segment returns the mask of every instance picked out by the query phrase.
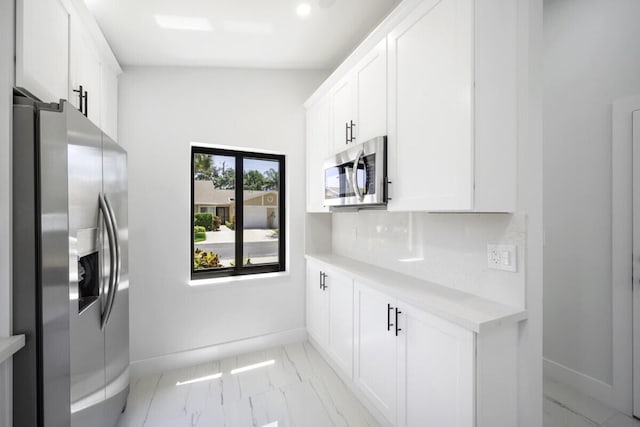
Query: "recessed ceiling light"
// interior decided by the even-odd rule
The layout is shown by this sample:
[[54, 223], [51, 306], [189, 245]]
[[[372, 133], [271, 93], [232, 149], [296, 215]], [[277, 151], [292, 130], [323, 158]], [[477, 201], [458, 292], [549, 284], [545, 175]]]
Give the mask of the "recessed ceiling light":
[[307, 3], [300, 3], [297, 7], [296, 11], [299, 16], [304, 17], [308, 16], [310, 14], [311, 10], [311, 6]]
[[203, 17], [194, 17], [156, 14], [154, 17], [158, 26], [164, 29], [184, 30], [195, 31], [212, 31], [213, 29], [208, 19]]

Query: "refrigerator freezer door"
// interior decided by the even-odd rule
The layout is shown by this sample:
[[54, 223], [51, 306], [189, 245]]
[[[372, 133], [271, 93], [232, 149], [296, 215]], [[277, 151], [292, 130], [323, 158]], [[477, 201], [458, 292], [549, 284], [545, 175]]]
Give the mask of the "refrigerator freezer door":
[[115, 295], [112, 303], [110, 316], [105, 328], [106, 390], [105, 418], [115, 423], [126, 403], [129, 387], [129, 301], [128, 292], [129, 288], [128, 257], [127, 160], [126, 152], [108, 137], [103, 134], [103, 192], [108, 199], [114, 214], [114, 222], [117, 226], [117, 240], [119, 244], [119, 272]]
[[67, 344], [69, 339], [68, 286], [68, 268], [66, 256], [68, 245], [67, 200], [66, 188], [67, 168], [66, 124], [63, 115], [58, 111], [39, 110], [38, 114], [40, 118], [36, 140], [40, 170], [35, 172], [38, 177], [39, 196], [40, 258], [40, 288], [36, 291], [40, 315], [35, 317], [40, 319], [38, 338], [39, 354], [42, 361], [40, 366], [41, 400], [39, 421], [43, 427], [69, 425], [69, 395], [60, 391], [69, 389], [69, 349]]
[[[36, 156], [35, 111], [32, 105], [14, 105], [13, 118], [13, 182], [20, 185], [22, 191], [13, 191], [13, 235], [21, 238], [13, 238], [13, 279], [14, 283], [13, 298], [13, 333], [26, 335], [25, 347], [13, 356], [14, 378], [20, 377], [20, 381], [13, 381], [13, 414], [22, 414], [21, 422], [27, 427], [36, 427], [41, 414], [36, 403], [39, 399], [38, 392], [38, 377], [40, 373], [38, 366], [39, 345], [36, 332], [39, 328], [39, 319], [36, 314], [40, 309], [37, 282], [38, 271], [33, 262], [38, 259], [38, 247], [39, 231], [34, 227], [39, 217], [34, 204], [38, 197], [37, 174], [33, 163]], [[68, 405], [68, 400], [62, 403], [63, 408]], [[66, 306], [66, 301], [62, 301], [62, 308]], [[65, 370], [68, 376], [68, 362]], [[68, 340], [68, 326], [66, 332]]]
[[68, 268], [64, 254], [68, 248], [67, 195], [65, 186], [67, 179], [67, 151], [64, 116], [56, 111], [40, 111], [40, 195], [41, 213], [42, 299], [43, 405], [43, 426], [52, 426], [67, 425], [69, 417], [68, 412], [63, 409], [68, 406], [68, 395], [60, 390], [68, 390], [69, 349], [67, 344], [70, 331], [68, 304]]
[[[71, 427], [103, 426], [104, 420], [105, 381], [104, 376], [104, 335], [101, 329], [101, 318], [106, 292], [104, 282], [109, 278], [109, 263], [103, 261], [98, 273], [99, 289], [99, 297], [90, 305], [80, 311], [79, 302], [79, 274], [86, 274], [78, 268], [80, 253], [79, 239], [87, 229], [103, 229], [102, 220], [99, 215], [99, 196], [102, 190], [102, 149], [101, 132], [80, 113], [67, 105], [68, 151], [69, 237], [69, 297], [71, 392]], [[94, 246], [102, 250], [99, 240]], [[99, 233], [95, 233], [97, 239], [106, 240], [101, 238]], [[101, 250], [101, 257], [105, 257], [105, 251]]]

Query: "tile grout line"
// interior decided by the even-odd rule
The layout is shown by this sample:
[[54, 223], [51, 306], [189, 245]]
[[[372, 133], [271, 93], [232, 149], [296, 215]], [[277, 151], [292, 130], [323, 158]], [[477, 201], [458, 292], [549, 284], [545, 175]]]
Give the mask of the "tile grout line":
[[566, 410], [571, 413], [580, 417], [597, 427], [603, 427], [603, 425], [587, 416], [576, 411], [559, 401], [546, 395], [543, 397], [550, 402]]
[[161, 380], [164, 374], [165, 373], [161, 373], [159, 376], [155, 386], [149, 403], [147, 409], [142, 425], [143, 426], [147, 423], [152, 404], [159, 386]]

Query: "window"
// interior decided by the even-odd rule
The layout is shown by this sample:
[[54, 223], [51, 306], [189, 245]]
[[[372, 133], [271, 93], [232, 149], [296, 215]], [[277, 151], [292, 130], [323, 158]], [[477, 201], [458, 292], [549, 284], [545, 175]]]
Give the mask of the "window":
[[192, 147], [191, 174], [192, 243], [191, 252], [192, 268], [191, 279], [285, 271], [285, 250], [284, 185], [285, 171], [284, 156], [204, 147]]

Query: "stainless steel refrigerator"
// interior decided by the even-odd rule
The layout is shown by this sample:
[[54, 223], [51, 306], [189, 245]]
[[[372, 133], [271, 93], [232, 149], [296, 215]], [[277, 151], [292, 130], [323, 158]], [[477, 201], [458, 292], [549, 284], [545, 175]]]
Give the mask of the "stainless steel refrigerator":
[[15, 334], [26, 334], [26, 346], [14, 358], [14, 425], [30, 427], [113, 427], [125, 407], [129, 389], [128, 235], [127, 228], [127, 153], [66, 101], [42, 104], [26, 91], [17, 88], [14, 92], [13, 123], [13, 328]]

